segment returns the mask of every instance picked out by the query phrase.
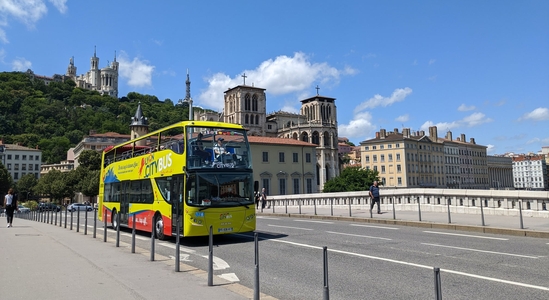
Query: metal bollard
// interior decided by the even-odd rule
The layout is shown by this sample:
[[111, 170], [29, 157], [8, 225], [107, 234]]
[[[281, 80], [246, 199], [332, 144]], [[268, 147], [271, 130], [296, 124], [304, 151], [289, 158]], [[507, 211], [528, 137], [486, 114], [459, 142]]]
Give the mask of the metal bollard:
[[519, 210], [520, 222], [520, 229], [524, 229], [523, 221], [522, 208], [522, 204], [521, 206], [522, 201], [520, 199], [518, 202], [519, 206]]
[[255, 260], [254, 279], [255, 279], [254, 284], [254, 300], [259, 300], [260, 298], [260, 291], [259, 270], [259, 251], [258, 234], [256, 231], [254, 234], [255, 255]]
[[72, 232], [73, 228], [73, 214], [74, 210], [71, 210], [70, 213], [71, 213], [70, 224], [70, 229]]
[[284, 201], [285, 205], [285, 212], [287, 215], [288, 211], [288, 205], [287, 202], [289, 201], [285, 199]]
[[214, 227], [210, 226], [209, 233], [209, 254], [208, 273], [208, 286], [213, 286], [213, 228]]
[[316, 203], [315, 199], [313, 199], [314, 213], [314, 215], [317, 215], [317, 210]]
[[97, 211], [98, 210], [94, 209], [94, 225], [93, 234], [93, 238], [96, 238], [96, 234], [97, 220]]
[[119, 247], [120, 239], [120, 217], [121, 215], [119, 211], [116, 215], [117, 224], [116, 225], [116, 247]]
[[330, 206], [331, 216], [333, 216], [333, 198], [330, 198]]
[[418, 209], [419, 221], [421, 222], [422, 220], [421, 215], [421, 211], [420, 198], [418, 198]]
[[324, 246], [323, 248], [323, 252], [324, 274], [324, 278], [323, 295], [323, 299], [325, 300], [329, 300], [329, 294], [328, 275], [328, 261], [327, 250], [327, 246]]
[[84, 231], [84, 235], [87, 235], [87, 228], [88, 214], [88, 210], [86, 207], [85, 214], [85, 224]]
[[396, 220], [396, 214], [395, 207], [395, 203], [394, 198], [392, 202], [393, 212], [393, 219]]
[[301, 214], [301, 199], [298, 199], [299, 214]]
[[152, 261], [156, 260], [155, 259], [155, 222], [152, 222], [151, 239], [150, 259]]
[[435, 287], [434, 285], [435, 293], [435, 299], [438, 300], [442, 300], [441, 283], [440, 273], [440, 269], [435, 267], [434, 270], [434, 281]]
[[79, 231], [80, 222], [79, 224], [80, 215], [80, 209], [78, 209], [77, 212], [77, 221], [76, 232], [80, 232]]
[[350, 200], [348, 202], [349, 206], [348, 204], [349, 208], [349, 217], [352, 217], [352, 208], [350, 199], [347, 200]]
[[[181, 223], [179, 210], [177, 210], [176, 223], [176, 228], [177, 236], [176, 234], [175, 262], [175, 272], [179, 272], [180, 270], [180, 233]], [[179, 203], [176, 204], [179, 205]]]
[[65, 209], [65, 223], [64, 228], [67, 228], [67, 209]]
[[103, 214], [103, 218], [102, 219], [104, 224], [104, 228], [103, 241], [106, 242], [107, 242], [107, 212], [106, 214], [107, 210], [105, 207]]
[[136, 216], [134, 212], [133, 216], [132, 227], [132, 236], [131, 253], [135, 253], [135, 236], [136, 232], [135, 228], [136, 220]]
[[451, 224], [451, 219], [450, 204], [450, 199], [447, 199], [447, 205], [448, 219], [448, 223]]
[[55, 220], [54, 225], [57, 226], [57, 209], [55, 212]]
[[483, 208], [483, 201], [481, 201], [481, 206], [480, 204], [481, 212], [481, 218], [482, 226], [485, 226], [485, 222]]

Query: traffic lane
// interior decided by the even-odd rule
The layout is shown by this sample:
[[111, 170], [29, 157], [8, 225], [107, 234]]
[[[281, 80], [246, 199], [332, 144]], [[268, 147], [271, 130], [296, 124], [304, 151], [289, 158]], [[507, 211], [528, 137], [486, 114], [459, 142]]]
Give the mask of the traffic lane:
[[[546, 256], [537, 255], [534, 253], [547, 253], [547, 245], [543, 243], [539, 239], [511, 237], [512, 241], [490, 240], [480, 239], [473, 236], [450, 236], [427, 233], [417, 228], [405, 228], [406, 234], [398, 230], [382, 230], [383, 234], [379, 234], [379, 228], [372, 227], [362, 228], [360, 232], [350, 231], [346, 233], [342, 231], [336, 234], [331, 230], [326, 233], [326, 227], [333, 224], [319, 223], [310, 223], [300, 228], [289, 220], [286, 226], [281, 223], [277, 225], [268, 224], [257, 226], [260, 230], [264, 228], [270, 232], [277, 229], [279, 233], [287, 234], [292, 241], [299, 242], [306, 241], [313, 245], [324, 246], [345, 251], [362, 254], [377, 253], [386, 258], [438, 267], [468, 274], [513, 281], [530, 283], [545, 286], [545, 280], [549, 266]], [[515, 248], [523, 247], [515, 252], [503, 252], [501, 248], [509, 247], [505, 243], [513, 244]], [[530, 243], [532, 248], [536, 249], [531, 256], [523, 255], [530, 247], [524, 248], [525, 243]], [[499, 249], [494, 251], [484, 250], [487, 244]], [[423, 243], [422, 237], [427, 234], [429, 238], [428, 243]], [[333, 230], [352, 230], [344, 227], [339, 227]], [[322, 227], [315, 230], [315, 226]], [[475, 243], [470, 246], [466, 243]], [[478, 241], [483, 240], [483, 245]]]

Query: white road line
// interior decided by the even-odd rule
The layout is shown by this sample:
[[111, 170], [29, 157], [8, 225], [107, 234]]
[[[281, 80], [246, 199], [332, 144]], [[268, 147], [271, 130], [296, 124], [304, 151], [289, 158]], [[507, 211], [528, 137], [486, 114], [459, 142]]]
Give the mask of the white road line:
[[375, 228], [384, 229], [399, 230], [399, 228], [392, 227], [376, 226], [370, 225], [354, 224], [350, 224], [350, 226], [363, 227]]
[[[481, 279], [489, 281], [497, 282], [512, 285], [541, 290], [545, 291], [549, 291], [549, 287], [539, 286], [523, 283], [495, 278], [473, 274], [457, 271], [446, 269], [440, 269], [440, 271], [448, 273]], [[328, 249], [328, 251], [371, 259], [384, 261], [399, 264], [422, 268], [426, 269], [433, 270], [433, 266], [429, 266], [390, 259], [380, 257], [361, 254], [355, 253], [339, 250], [332, 249]], [[303, 247], [315, 249], [324, 249], [321, 247], [315, 246], [276, 239], [264, 239], [272, 242], [276, 242], [290, 244]]]
[[314, 229], [303, 228], [295, 227], [285, 226], [273, 225], [269, 224], [268, 226], [274, 227], [285, 228], [293, 229], [304, 230], [312, 230]]
[[424, 231], [422, 232], [429, 233], [447, 235], [460, 236], [467, 237], [480, 238], [484, 239], [503, 240], [509, 240], [506, 238], [501, 238], [489, 237], [470, 235], [463, 234], [449, 233], [442, 232], [428, 231]]
[[[180, 251], [193, 254], [197, 252], [196, 251], [182, 246], [180, 244]], [[175, 249], [177, 247], [175, 246], [177, 245], [168, 243], [162, 242], [161, 242], [158, 244], [169, 248]], [[148, 240], [150, 240], [149, 238]]]
[[261, 216], [257, 216], [257, 219], [261, 219], [272, 220], [280, 220], [280, 218], [266, 217]]
[[231, 282], [238, 282], [240, 281], [236, 274], [234, 273], [225, 273], [217, 276]]
[[367, 238], [376, 239], [387, 240], [391, 240], [393, 239], [377, 237], [363, 235], [351, 234], [328, 231], [325, 231], [328, 233], [343, 235], [350, 236], [360, 237]]
[[293, 220], [296, 222], [302, 222], [317, 223], [329, 224], [333, 224], [333, 222], [322, 221], [306, 220]]
[[499, 252], [490, 251], [482, 250], [467, 248], [458, 247], [442, 245], [437, 244], [421, 243], [422, 245], [426, 245], [431, 246], [449, 248], [463, 250], [479, 252], [486, 253], [502, 255], [514, 256], [518, 257], [529, 258], [538, 259], [539, 257], [534, 256], [530, 256], [514, 254], [509, 253]]
[[[229, 264], [222, 259], [218, 258], [220, 257], [213, 256], [213, 269], [216, 270], [222, 270], [230, 268]], [[204, 255], [201, 257], [208, 259], [209, 259], [209, 255]]]

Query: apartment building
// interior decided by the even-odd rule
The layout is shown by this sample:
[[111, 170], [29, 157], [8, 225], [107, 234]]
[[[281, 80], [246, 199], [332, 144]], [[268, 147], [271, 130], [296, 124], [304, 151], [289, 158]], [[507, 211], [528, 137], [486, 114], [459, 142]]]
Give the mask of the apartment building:
[[18, 144], [3, 144], [0, 140], [0, 160], [6, 168], [11, 176], [14, 182], [16, 182], [22, 177], [28, 174], [33, 174], [37, 180], [40, 178], [40, 174], [42, 157], [42, 150], [25, 147]]
[[385, 187], [402, 188], [422, 187], [427, 188], [457, 188], [484, 189], [489, 187], [488, 173], [486, 161], [486, 147], [475, 143], [474, 138], [467, 142], [463, 133], [459, 138], [453, 139], [452, 133], [448, 132], [445, 138], [439, 138], [436, 126], [431, 126], [427, 136], [424, 131], [412, 132], [409, 128], [405, 128], [401, 134], [397, 128], [391, 132], [381, 129], [374, 138], [360, 143], [361, 153], [361, 167], [369, 169], [377, 170]]
[[546, 190], [549, 188], [548, 183], [548, 177], [546, 160], [544, 155], [520, 155], [512, 158], [513, 160], [513, 171], [514, 185], [515, 189], [534, 190]]

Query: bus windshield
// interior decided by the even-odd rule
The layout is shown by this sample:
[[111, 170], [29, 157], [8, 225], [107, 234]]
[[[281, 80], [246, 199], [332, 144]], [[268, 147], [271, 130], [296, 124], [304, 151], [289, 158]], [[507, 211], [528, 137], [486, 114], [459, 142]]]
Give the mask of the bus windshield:
[[245, 130], [238, 129], [203, 127], [195, 127], [187, 126], [187, 144], [188, 148], [187, 155], [187, 168], [191, 169], [218, 168], [240, 168], [251, 169], [250, 151], [248, 145]]
[[252, 181], [252, 174], [247, 172], [245, 173], [194, 173], [188, 177], [187, 186], [187, 205], [199, 207], [225, 207], [247, 205], [254, 205]]

